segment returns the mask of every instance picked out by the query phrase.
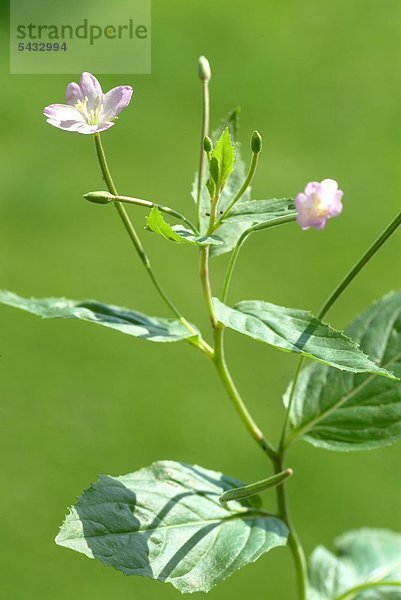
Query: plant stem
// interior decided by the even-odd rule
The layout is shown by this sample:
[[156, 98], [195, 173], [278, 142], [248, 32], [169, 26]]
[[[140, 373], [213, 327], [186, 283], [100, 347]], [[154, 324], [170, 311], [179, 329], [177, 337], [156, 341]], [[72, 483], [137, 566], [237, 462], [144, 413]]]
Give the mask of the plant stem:
[[226, 209], [216, 222], [213, 229], [217, 229], [224, 219], [228, 216], [235, 204], [236, 204], [246, 191], [251, 183], [255, 174], [258, 162], [259, 157], [259, 153], [253, 153], [251, 162], [249, 170], [246, 178], [242, 186]]
[[[373, 257], [398, 228], [401, 224], [401, 211], [390, 223], [356, 263], [329, 296], [318, 313], [318, 318], [322, 319], [356, 277], [363, 268]], [[287, 448], [289, 444], [293, 442], [298, 437], [294, 437], [290, 440], [286, 439], [290, 412], [296, 389], [299, 376], [304, 359], [304, 357], [300, 357], [293, 380], [281, 439], [280, 448]]]
[[[201, 273], [203, 287], [214, 334], [214, 362], [221, 380], [240, 418], [251, 436], [272, 461], [277, 475], [283, 471], [283, 451], [281, 456], [268, 441], [252, 417], [240, 395], [233, 381], [225, 359], [224, 344], [224, 326], [217, 322], [212, 299], [212, 294], [209, 276], [208, 262], [209, 256], [205, 249], [200, 249], [202, 266]], [[293, 556], [296, 569], [300, 600], [306, 600], [307, 586], [307, 580], [306, 561], [302, 547], [290, 519], [284, 483], [276, 488], [277, 500], [280, 516], [287, 525], [289, 530], [288, 544]]]
[[363, 268], [371, 259], [398, 228], [401, 223], [401, 211], [390, 223], [352, 268], [340, 283], [330, 295], [320, 310], [318, 314], [319, 319], [323, 318], [329, 310]]
[[386, 587], [401, 587], [401, 582], [393, 581], [379, 581], [375, 582], [370, 582], [356, 586], [344, 593], [338, 596], [336, 600], [353, 600], [356, 596], [358, 594], [363, 591], [372, 589], [376, 589], [381, 587], [385, 588]]
[[206, 303], [209, 316], [213, 331], [217, 326], [217, 320], [214, 309], [212, 293], [210, 280], [209, 269], [209, 247], [205, 246], [200, 248], [200, 277], [202, 285], [204, 296]]
[[[119, 202], [115, 202], [116, 209], [143, 264], [150, 278], [156, 289], [164, 301], [173, 313], [194, 337], [188, 339], [188, 342], [204, 351], [209, 357], [213, 357], [213, 349], [200, 337], [198, 333], [186, 319], [182, 316], [160, 284], [154, 273], [147, 255], [132, 223], [123, 205]], [[112, 178], [99, 133], [94, 135], [96, 152], [102, 172], [105, 181], [110, 193], [114, 196], [119, 196]]]
[[124, 203], [141, 206], [147, 208], [157, 208], [159, 211], [169, 215], [179, 220], [189, 227], [195, 234], [199, 234], [197, 229], [192, 222], [183, 215], [177, 211], [169, 207], [143, 199], [135, 198], [127, 196], [115, 195], [110, 195], [110, 201]]
[[206, 78], [201, 79], [202, 89], [202, 122], [201, 129], [200, 152], [198, 176], [197, 195], [197, 210], [198, 228], [200, 231], [201, 217], [201, 195], [203, 183], [205, 167], [205, 160], [206, 154], [204, 150], [204, 138], [208, 135], [209, 129], [210, 108], [209, 87], [209, 79]]
[[[287, 525], [289, 530], [288, 544], [292, 553], [296, 570], [299, 596], [299, 600], [306, 600], [308, 589], [307, 566], [304, 552], [297, 534], [292, 524], [291, 518], [288, 506], [288, 502], [285, 485], [281, 485], [276, 488], [276, 494], [279, 511], [279, 515]], [[281, 455], [274, 461], [275, 471], [277, 474], [283, 471], [283, 459]]]
[[233, 381], [225, 359], [224, 346], [224, 328], [221, 324], [217, 324], [214, 329], [215, 345], [215, 353], [214, 362], [223, 384], [238, 414], [251, 436], [267, 455], [273, 460], [277, 459], [276, 451], [267, 440], [260, 429], [255, 422], [242, 399]]
[[233, 272], [242, 246], [246, 240], [252, 233], [289, 223], [294, 222], [296, 218], [296, 215], [287, 215], [273, 219], [267, 222], [254, 225], [250, 227], [242, 233], [231, 255], [223, 286], [222, 301], [225, 302], [227, 298], [229, 288]]

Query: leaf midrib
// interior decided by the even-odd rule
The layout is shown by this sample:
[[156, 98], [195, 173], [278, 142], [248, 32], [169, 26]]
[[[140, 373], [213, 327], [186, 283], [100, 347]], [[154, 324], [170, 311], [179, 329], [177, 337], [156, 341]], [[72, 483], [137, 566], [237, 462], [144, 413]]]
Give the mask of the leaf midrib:
[[[267, 520], [272, 519], [277, 520], [276, 517], [261, 512], [259, 513], [255, 513], [251, 515], [244, 513], [239, 513], [218, 519], [207, 519], [200, 521], [195, 521], [182, 523], [175, 525], [154, 525], [153, 527], [141, 528], [134, 530], [125, 531], [94, 535], [83, 535], [84, 539], [98, 538], [125, 535], [140, 534], [149, 531], [155, 531], [186, 528], [187, 527], [200, 527], [206, 525], [215, 523], [221, 525], [225, 524], [225, 523], [239, 519], [245, 521], [250, 521], [261, 518]], [[93, 521], [92, 519], [78, 519], [81, 523], [84, 521]], [[83, 539], [80, 537], [78, 538], [66, 538], [69, 539]], [[100, 522], [94, 521], [95, 522], [103, 526]]]
[[[301, 437], [313, 428], [317, 424], [343, 405], [354, 395], [358, 393], [375, 378], [379, 376], [378, 374], [372, 374], [367, 377], [365, 381], [354, 389], [331, 407], [316, 417], [307, 422], [302, 428], [294, 429], [292, 433], [296, 435], [289, 436], [288, 442], [293, 442], [295, 438]], [[401, 359], [401, 351], [381, 367], [385, 369], [394, 363]], [[398, 381], [394, 381], [395, 385]]]

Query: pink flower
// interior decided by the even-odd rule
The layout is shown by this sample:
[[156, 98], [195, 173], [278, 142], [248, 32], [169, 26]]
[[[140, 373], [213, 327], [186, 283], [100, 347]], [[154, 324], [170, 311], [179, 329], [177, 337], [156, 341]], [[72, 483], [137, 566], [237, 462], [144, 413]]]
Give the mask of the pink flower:
[[131, 86], [122, 86], [116, 87], [104, 94], [99, 82], [92, 74], [86, 72], [81, 75], [79, 86], [76, 82], [67, 84], [66, 94], [67, 104], [51, 104], [44, 109], [43, 113], [47, 118], [47, 122], [54, 126], [67, 131], [77, 132], [83, 134], [93, 134], [108, 129], [114, 125], [114, 120], [117, 116], [130, 102], [133, 91]]
[[343, 207], [342, 203], [343, 191], [340, 190], [336, 181], [331, 179], [326, 179], [321, 182], [311, 182], [307, 184], [303, 193], [299, 193], [295, 199], [295, 205], [298, 212], [297, 217], [297, 222], [304, 231], [312, 227], [319, 230], [324, 228], [329, 218], [339, 215], [342, 211]]

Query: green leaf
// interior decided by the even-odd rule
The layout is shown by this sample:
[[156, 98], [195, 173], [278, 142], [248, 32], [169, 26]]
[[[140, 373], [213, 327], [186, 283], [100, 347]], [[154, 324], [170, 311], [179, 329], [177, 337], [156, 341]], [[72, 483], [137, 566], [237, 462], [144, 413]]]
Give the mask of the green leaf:
[[395, 379], [393, 374], [378, 366], [361, 351], [353, 340], [319, 320], [309, 312], [303, 310], [286, 308], [262, 301], [243, 301], [230, 308], [215, 297], [214, 302], [217, 318], [223, 325], [255, 339], [264, 342], [281, 350], [294, 352], [345, 371], [374, 373]]
[[253, 200], [245, 203], [241, 203], [234, 206], [229, 215], [225, 220], [225, 222], [241, 222], [251, 224], [266, 223], [276, 218], [289, 215], [296, 215], [297, 211], [296, 211], [294, 203], [292, 199], [282, 198], [284, 199], [257, 200]]
[[[323, 547], [317, 547], [310, 558], [309, 567], [309, 573], [310, 591], [308, 595], [308, 600], [401, 600], [401, 535], [385, 530], [362, 529], [344, 534], [335, 540], [335, 554], [331, 553]], [[398, 583], [400, 587], [396, 586], [386, 586], [386, 582]]]
[[94, 300], [76, 301], [63, 298], [44, 298], [40, 299], [30, 298], [23, 298], [5, 290], [0, 290], [0, 303], [20, 309], [45, 318], [78, 319], [113, 329], [125, 334], [155, 342], [173, 342], [188, 339], [194, 337], [180, 321], [176, 320], [148, 316], [130, 309], [104, 304]]
[[[213, 140], [218, 140], [227, 126], [235, 146], [235, 161], [233, 170], [221, 194], [218, 209], [219, 212], [218, 217], [222, 214], [243, 184], [246, 176], [246, 171], [244, 163], [241, 158], [240, 149], [240, 145], [238, 141], [240, 108], [236, 108], [229, 113], [221, 122], [218, 128], [213, 132], [211, 136]], [[218, 231], [218, 236], [225, 243], [210, 247], [210, 255], [213, 256], [221, 255], [230, 251], [235, 247], [236, 243], [241, 235], [249, 226], [249, 222], [245, 222], [224, 222]], [[201, 191], [200, 222], [202, 234], [206, 233], [209, 224], [210, 208], [210, 198], [206, 184]], [[237, 204], [241, 205], [249, 201], [251, 197], [251, 188], [249, 187]], [[192, 196], [196, 202], [197, 194], [198, 176], [196, 174], [192, 190]], [[209, 177], [208, 168], [206, 164], [206, 171], [205, 182]]]
[[56, 539], [57, 544], [73, 549], [129, 575], [140, 575], [170, 583], [182, 592], [208, 591], [243, 566], [254, 561], [273, 548], [285, 544], [288, 532], [283, 522], [252, 506], [250, 502], [229, 502], [226, 507], [219, 502], [219, 496], [226, 490], [243, 484], [220, 473], [198, 467], [170, 461], [161, 461], [139, 471], [120, 477], [103, 476], [81, 496], [66, 518]]
[[[319, 365], [312, 365], [301, 371], [290, 411], [290, 419], [293, 430], [289, 437], [302, 435], [305, 440], [314, 445], [331, 450], [344, 451], [371, 449], [388, 445], [401, 438], [401, 384], [372, 376], [347, 374]], [[345, 332], [361, 344], [361, 349], [372, 357], [376, 364], [393, 371], [401, 377], [401, 292], [392, 292], [374, 304], [356, 319]], [[290, 385], [283, 400], [288, 404]]]
[[162, 214], [157, 207], [153, 207], [147, 219], [147, 228], [170, 241], [181, 244], [197, 246], [203, 246], [218, 245], [224, 243], [216, 236], [198, 236], [192, 231], [180, 225], [170, 226], [164, 219]]
[[234, 152], [234, 147], [232, 143], [229, 129], [227, 126], [222, 133], [216, 145], [212, 151], [210, 157], [210, 176], [219, 192], [223, 189], [234, 168], [234, 161], [235, 157]]

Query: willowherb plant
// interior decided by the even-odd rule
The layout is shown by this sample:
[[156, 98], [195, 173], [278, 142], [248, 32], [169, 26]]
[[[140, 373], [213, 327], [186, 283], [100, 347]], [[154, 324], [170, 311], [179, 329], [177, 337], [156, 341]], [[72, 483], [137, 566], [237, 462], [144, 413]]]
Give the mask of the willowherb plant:
[[[332, 179], [307, 184], [304, 192], [291, 199], [251, 200], [251, 187], [263, 141], [256, 130], [251, 137], [252, 158], [246, 174], [237, 142], [238, 112], [233, 110], [209, 138], [209, 62], [202, 56], [198, 66], [202, 87], [203, 111], [199, 165], [193, 189], [197, 223], [173, 209], [142, 199], [119, 195], [109, 169], [99, 133], [112, 126], [117, 115], [131, 101], [132, 87], [120, 86], [104, 94], [95, 76], [84, 72], [79, 83], [67, 85], [67, 104], [52, 104], [43, 111], [49, 123], [64, 130], [94, 135], [95, 146], [107, 191], [90, 192], [83, 197], [94, 203], [114, 205], [155, 288], [175, 318], [151, 317], [133, 310], [92, 301], [75, 301], [54, 298], [25, 299], [6, 291], [0, 292], [0, 301], [46, 318], [74, 318], [88, 321], [154, 342], [184, 341], [198, 349], [216, 369], [229, 397], [248, 432], [273, 466], [270, 478], [246, 485], [229, 476], [194, 465], [164, 460], [121, 477], [103, 476], [83, 493], [64, 521], [55, 542], [108, 564], [128, 575], [142, 575], [170, 583], [182, 592], [207, 591], [243, 566], [276, 547], [288, 544], [296, 570], [300, 600], [401, 600], [401, 534], [367, 528], [347, 533], [336, 539], [334, 553], [318, 546], [307, 564], [301, 544], [289, 515], [286, 482], [293, 470], [284, 466], [287, 449], [301, 438], [315, 446], [335, 451], [365, 450], [389, 445], [401, 437], [401, 292], [390, 292], [357, 317], [344, 333], [323, 322], [325, 315], [354, 279], [401, 223], [401, 213], [392, 221], [331, 294], [316, 317], [304, 310], [283, 307], [261, 300], [244, 300], [232, 307], [227, 302], [230, 282], [241, 247], [252, 233], [295, 222], [303, 229], [323, 229], [330, 218], [341, 214], [343, 193]], [[275, 449], [256, 424], [237, 389], [223, 354], [225, 327], [287, 352], [300, 354], [297, 370], [284, 395], [285, 415], [279, 446]], [[200, 276], [214, 341], [210, 346], [197, 327], [186, 320], [159, 283], [141, 241], [127, 213], [126, 204], [150, 209], [145, 228], [170, 242], [196, 247], [200, 255]], [[209, 273], [210, 257], [231, 253], [221, 298], [213, 297]], [[259, 493], [274, 487], [278, 505], [273, 513], [264, 509]], [[304, 368], [305, 358], [312, 359]]]

